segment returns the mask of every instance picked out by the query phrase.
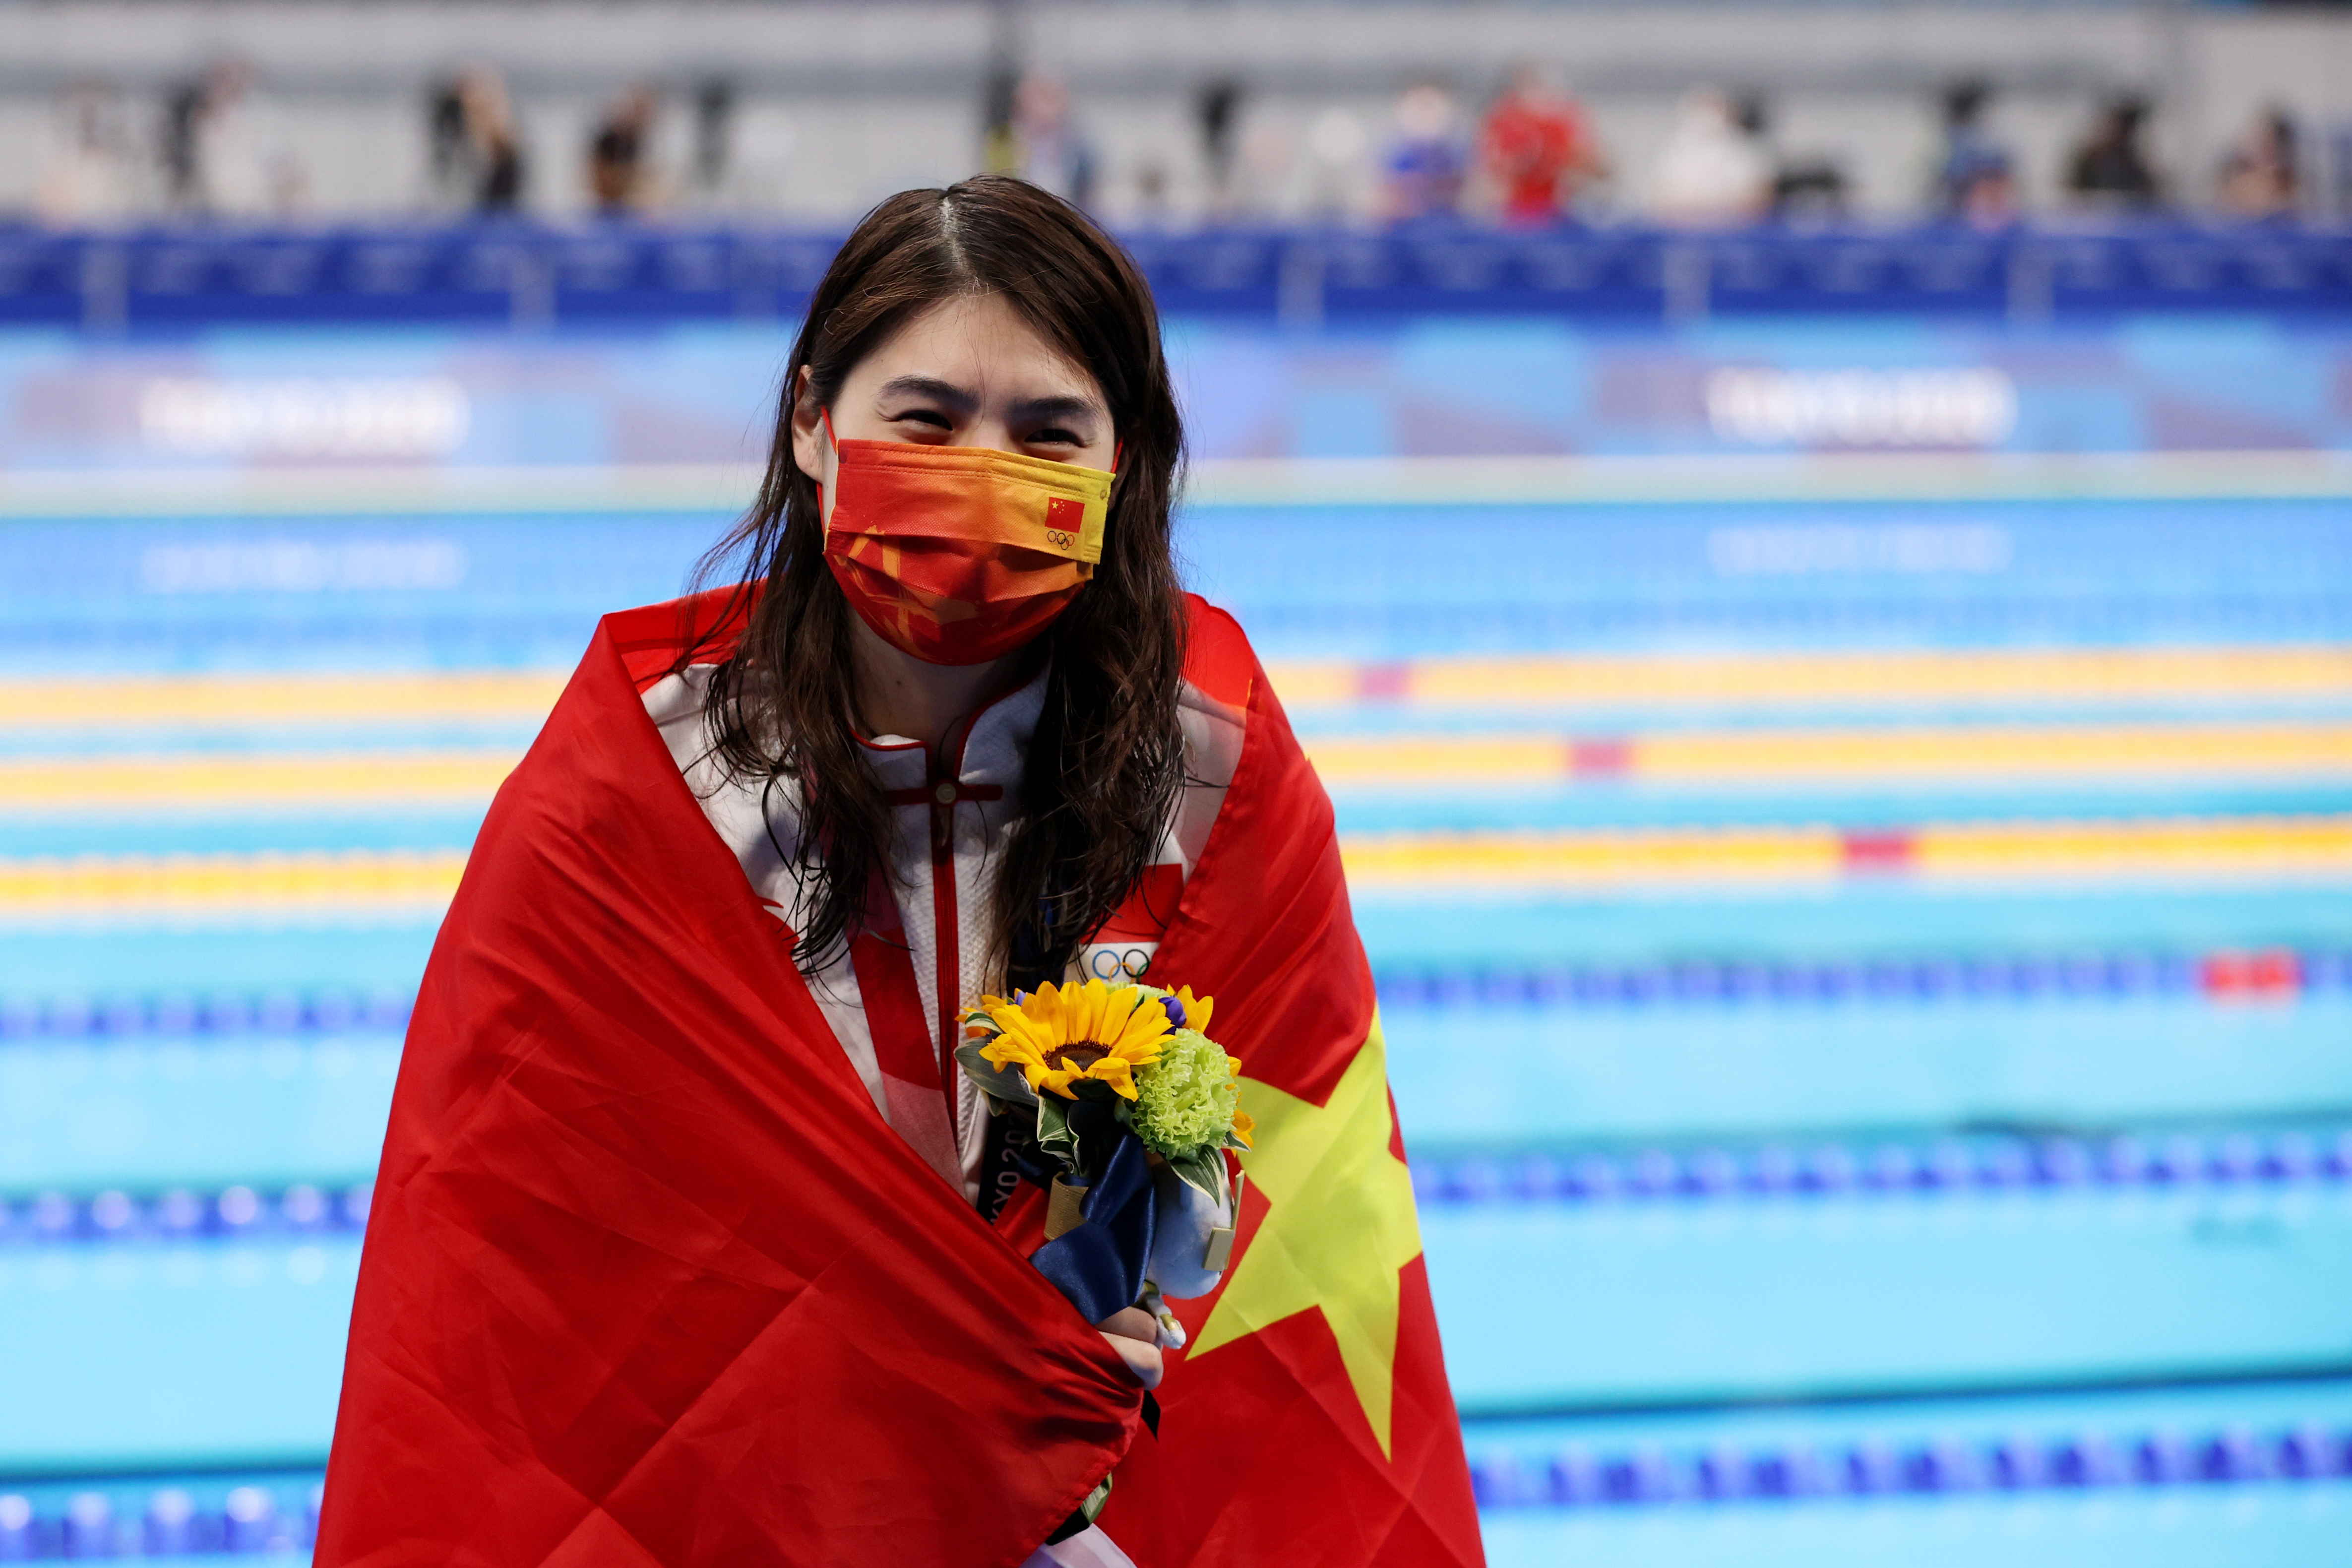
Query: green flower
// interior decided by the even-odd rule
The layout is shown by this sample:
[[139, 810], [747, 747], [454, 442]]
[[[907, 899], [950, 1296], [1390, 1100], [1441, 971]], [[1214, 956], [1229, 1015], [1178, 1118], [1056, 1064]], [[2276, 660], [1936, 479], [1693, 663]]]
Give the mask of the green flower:
[[1139, 1098], [1128, 1108], [1131, 1126], [1149, 1148], [1171, 1160], [1224, 1146], [1228, 1133], [1236, 1129], [1238, 1094], [1235, 1078], [1237, 1063], [1217, 1044], [1194, 1029], [1183, 1028], [1161, 1037], [1159, 1060], [1135, 1076]]

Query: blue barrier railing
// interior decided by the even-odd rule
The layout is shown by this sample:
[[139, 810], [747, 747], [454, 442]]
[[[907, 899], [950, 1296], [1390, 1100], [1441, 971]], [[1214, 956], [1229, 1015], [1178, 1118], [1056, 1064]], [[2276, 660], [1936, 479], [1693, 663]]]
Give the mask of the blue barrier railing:
[[[2301, 311], [2352, 310], [2352, 230], [2163, 225], [2108, 228], [1745, 230], [1700, 234], [1628, 228], [1496, 232], [1455, 225], [1380, 233], [1331, 230], [1135, 233], [1126, 237], [1170, 313], [1272, 316], [1304, 322], [1408, 313], [1496, 312], [1690, 321], [1714, 313], [1921, 312], [2012, 317], [2171, 310]], [[788, 315], [801, 308], [838, 245], [838, 234], [604, 224], [577, 228], [502, 223], [277, 230], [180, 226], [82, 235], [0, 228], [0, 324], [172, 327], [215, 321], [425, 321], [585, 324]]]

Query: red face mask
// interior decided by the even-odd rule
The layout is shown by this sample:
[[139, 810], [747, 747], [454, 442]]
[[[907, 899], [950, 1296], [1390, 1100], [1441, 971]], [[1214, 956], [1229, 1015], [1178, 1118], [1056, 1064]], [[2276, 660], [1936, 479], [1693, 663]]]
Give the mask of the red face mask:
[[1100, 561], [1112, 477], [1111, 473], [991, 448], [854, 440], [835, 440], [835, 479], [824, 542], [826, 562], [854, 609], [871, 629], [909, 656], [938, 665], [972, 665], [998, 658], [1034, 639], [1067, 606]]

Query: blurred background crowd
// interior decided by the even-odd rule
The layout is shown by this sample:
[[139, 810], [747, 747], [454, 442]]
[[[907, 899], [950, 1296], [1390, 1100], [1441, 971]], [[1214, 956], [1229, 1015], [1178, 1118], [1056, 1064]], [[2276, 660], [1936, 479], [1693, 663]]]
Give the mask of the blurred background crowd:
[[347, 5], [115, 0], [111, 4], [0, 5], [0, 206], [61, 226], [176, 218], [345, 220], [427, 215], [708, 215], [836, 225], [892, 190], [984, 168], [1023, 174], [1129, 226], [1452, 221], [1512, 226], [1638, 221], [1717, 227], [1769, 220], [1947, 220], [1995, 228], [2028, 216], [2171, 213], [2271, 224], [2352, 215], [2352, 57], [2323, 9], [2171, 5], [1719, 7], [1534, 5], [1063, 4], [919, 0], [867, 7], [704, 0], [608, 7], [554, 3], [469, 6], [464, 20], [421, 0]]

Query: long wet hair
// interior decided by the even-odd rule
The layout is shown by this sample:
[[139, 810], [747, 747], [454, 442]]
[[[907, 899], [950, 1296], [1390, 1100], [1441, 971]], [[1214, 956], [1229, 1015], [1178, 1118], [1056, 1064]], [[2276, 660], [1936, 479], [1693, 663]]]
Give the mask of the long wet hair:
[[867, 214], [836, 256], [813, 300], [785, 374], [765, 476], [751, 510], [706, 559], [705, 574], [736, 574], [746, 595], [764, 584], [740, 641], [709, 685], [707, 711], [718, 755], [740, 780], [796, 787], [802, 821], [792, 866], [800, 885], [794, 962], [811, 970], [829, 962], [860, 929], [875, 879], [890, 874], [891, 809], [858, 748], [849, 605], [824, 560], [819, 488], [793, 456], [794, 391], [808, 370], [807, 396], [828, 407], [854, 366], [919, 312], [957, 297], [994, 294], [1101, 385], [1120, 447], [1100, 564], [1040, 640], [1051, 671], [995, 892], [999, 957], [1013, 984], [1056, 978], [1079, 944], [1114, 911], [1156, 852], [1182, 782], [1182, 735], [1177, 719], [1185, 618], [1171, 544], [1170, 513], [1183, 440], [1150, 289], [1130, 257], [1074, 206], [1023, 181], [992, 176], [896, 195]]

